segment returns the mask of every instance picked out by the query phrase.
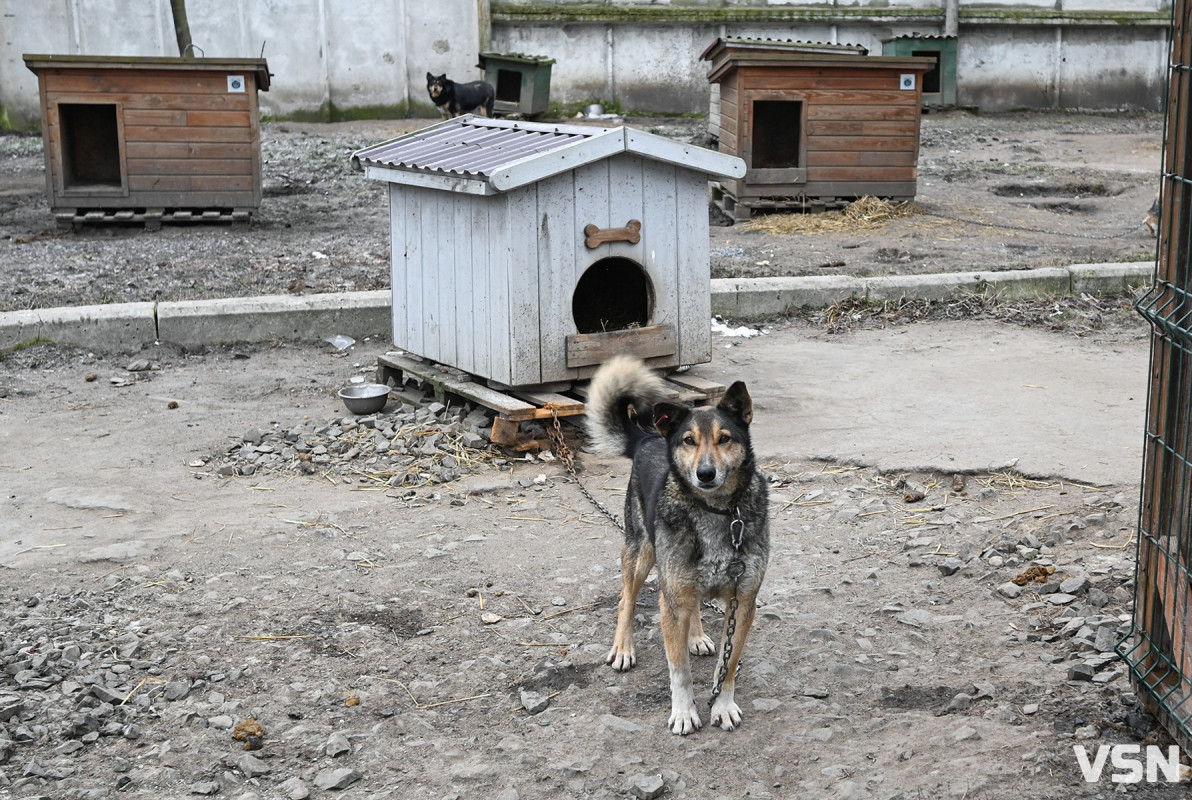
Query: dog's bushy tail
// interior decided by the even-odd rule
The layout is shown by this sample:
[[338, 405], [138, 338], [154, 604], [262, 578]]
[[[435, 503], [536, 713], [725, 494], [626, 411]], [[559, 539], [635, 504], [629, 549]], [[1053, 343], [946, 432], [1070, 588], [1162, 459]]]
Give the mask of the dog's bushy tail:
[[[639, 360], [628, 356], [617, 356], [602, 365], [591, 380], [586, 407], [586, 426], [592, 451], [604, 455], [621, 455], [632, 457], [640, 440], [653, 433], [652, 406], [665, 395], [663, 381]], [[637, 418], [630, 415], [631, 407]]]

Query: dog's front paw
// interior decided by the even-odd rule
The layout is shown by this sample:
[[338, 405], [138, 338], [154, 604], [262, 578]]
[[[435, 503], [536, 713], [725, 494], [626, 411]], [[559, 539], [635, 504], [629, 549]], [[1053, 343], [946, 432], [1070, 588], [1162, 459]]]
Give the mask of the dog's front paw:
[[684, 707], [672, 707], [672, 712], [669, 721], [669, 727], [672, 733], [678, 735], [688, 735], [703, 727], [696, 706], [692, 703]]
[[711, 724], [727, 731], [732, 731], [741, 724], [742, 716], [739, 706], [732, 700], [721, 695], [715, 702], [711, 710]]
[[689, 643], [689, 651], [691, 654], [705, 656], [712, 655], [716, 652], [715, 645], [712, 639], [706, 634], [700, 637], [691, 639]]
[[606, 664], [610, 665], [614, 670], [621, 671], [627, 671], [633, 667], [636, 663], [635, 651], [631, 648], [625, 649], [619, 649], [615, 647], [610, 651], [606, 657]]

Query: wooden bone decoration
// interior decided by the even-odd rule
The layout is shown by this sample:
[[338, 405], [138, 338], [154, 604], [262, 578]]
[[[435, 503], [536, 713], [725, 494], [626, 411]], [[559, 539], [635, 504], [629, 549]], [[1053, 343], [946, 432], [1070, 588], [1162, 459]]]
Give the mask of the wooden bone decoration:
[[631, 219], [624, 228], [612, 228], [602, 229], [592, 223], [583, 228], [586, 237], [585, 244], [588, 249], [594, 249], [604, 243], [623, 241], [636, 245], [640, 240], [641, 221]]

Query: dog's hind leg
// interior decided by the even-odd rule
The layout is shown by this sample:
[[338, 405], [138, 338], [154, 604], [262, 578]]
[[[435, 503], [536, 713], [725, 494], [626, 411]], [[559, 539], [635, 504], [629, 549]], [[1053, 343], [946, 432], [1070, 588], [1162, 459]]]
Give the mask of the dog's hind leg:
[[[741, 711], [734, 698], [737, 669], [743, 649], [755, 616], [756, 600], [756, 593], [751, 593], [740, 597], [736, 614], [735, 629], [732, 639], [732, 646], [726, 675], [719, 694], [713, 704], [711, 710], [711, 723], [729, 732], [741, 724]], [[727, 631], [729, 618], [726, 613], [725, 628], [721, 646], [721, 657], [718, 661], [716, 675], [720, 674], [724, 654], [727, 650]]]
[[[662, 587], [659, 600], [661, 623], [668, 663], [671, 693], [671, 713], [668, 724], [672, 734], [687, 735], [703, 726], [695, 704], [688, 647], [693, 626], [693, 618], [697, 619], [699, 614], [699, 595], [695, 587]], [[674, 588], [678, 589], [677, 596], [671, 597]]]
[[623, 546], [621, 555], [623, 583], [618, 609], [617, 625], [613, 646], [606, 658], [606, 663], [619, 671], [626, 671], [632, 668], [636, 662], [633, 632], [637, 596], [650, 571], [654, 565], [655, 555], [652, 545], [641, 542], [635, 550], [628, 542]]

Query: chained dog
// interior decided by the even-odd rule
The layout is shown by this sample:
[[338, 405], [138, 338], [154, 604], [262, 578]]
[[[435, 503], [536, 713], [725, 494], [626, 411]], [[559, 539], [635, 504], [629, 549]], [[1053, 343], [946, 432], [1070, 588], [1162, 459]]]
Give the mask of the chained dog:
[[753, 620], [769, 554], [768, 483], [756, 465], [749, 432], [753, 414], [752, 401], [743, 382], [734, 383], [714, 407], [694, 407], [661, 401], [664, 382], [637, 359], [618, 356], [603, 365], [592, 378], [586, 412], [591, 449], [601, 454], [625, 456], [633, 460], [625, 504], [624, 542], [621, 555], [622, 585], [614, 643], [605, 661], [615, 670], [627, 671], [637, 663], [633, 632], [637, 596], [652, 568], [657, 567], [660, 619], [669, 670], [671, 708], [668, 726], [673, 734], [687, 735], [703, 727], [692, 684], [690, 655], [712, 655], [717, 650], [701, 624], [700, 608], [704, 599], [724, 600], [726, 611], [710, 712], [711, 724], [730, 731], [741, 725], [742, 713], [735, 699], [737, 667]]

